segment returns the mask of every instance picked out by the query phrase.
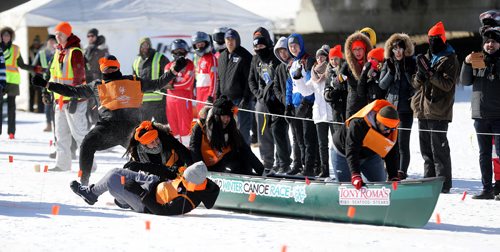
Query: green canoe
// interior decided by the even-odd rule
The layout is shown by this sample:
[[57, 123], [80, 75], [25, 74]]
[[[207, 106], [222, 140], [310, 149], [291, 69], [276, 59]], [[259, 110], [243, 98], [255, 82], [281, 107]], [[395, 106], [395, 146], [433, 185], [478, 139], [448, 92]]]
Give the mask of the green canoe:
[[350, 183], [326, 182], [322, 181], [299, 179], [264, 177], [212, 172], [209, 177], [219, 185], [221, 190], [214, 207], [229, 209], [258, 212], [344, 222], [416, 228], [426, 225], [433, 212], [443, 185], [443, 177], [414, 180], [405, 180], [396, 184], [388, 182], [370, 183], [360, 190], [356, 190]]

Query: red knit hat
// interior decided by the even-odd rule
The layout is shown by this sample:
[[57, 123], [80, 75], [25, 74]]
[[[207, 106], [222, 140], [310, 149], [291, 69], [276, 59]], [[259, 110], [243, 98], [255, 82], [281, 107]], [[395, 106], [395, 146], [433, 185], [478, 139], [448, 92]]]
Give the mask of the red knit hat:
[[67, 36], [69, 37], [71, 35], [72, 31], [72, 29], [71, 25], [67, 22], [60, 22], [55, 28], [56, 33], [58, 31], [63, 33]]
[[383, 62], [384, 58], [384, 49], [382, 48], [374, 48], [368, 53], [367, 57], [368, 59], [373, 58], [377, 60], [379, 62]]
[[330, 49], [329, 54], [329, 59], [333, 59], [331, 58], [336, 57], [343, 58], [342, 49], [341, 50], [341, 45], [335, 45], [334, 47]]
[[366, 50], [366, 46], [367, 47], [365, 43], [361, 40], [357, 40], [353, 42], [350, 49], [353, 50], [354, 48], [361, 47], [365, 50]]
[[440, 36], [444, 43], [446, 43], [445, 29], [443, 23], [440, 21], [434, 25], [428, 32], [428, 36]]

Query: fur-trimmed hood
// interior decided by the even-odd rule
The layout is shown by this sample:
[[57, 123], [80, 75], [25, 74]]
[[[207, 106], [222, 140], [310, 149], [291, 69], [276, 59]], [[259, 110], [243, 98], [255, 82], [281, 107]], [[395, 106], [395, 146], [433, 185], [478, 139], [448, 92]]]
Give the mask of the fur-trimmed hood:
[[363, 42], [366, 46], [365, 57], [364, 61], [366, 62], [366, 56], [368, 52], [372, 50], [372, 46], [369, 38], [365, 35], [360, 32], [356, 32], [352, 34], [346, 39], [346, 41], [344, 47], [344, 53], [346, 61], [352, 73], [356, 80], [359, 80], [361, 73], [362, 65], [360, 69], [359, 67], [359, 73], [356, 69], [357, 60], [355, 58], [351, 50], [351, 47], [354, 42], [359, 40]]
[[397, 41], [400, 40], [404, 41], [406, 48], [404, 52], [404, 57], [409, 57], [414, 55], [414, 45], [411, 39], [408, 34], [402, 33], [395, 33], [394, 35], [393, 33], [385, 43], [384, 50], [385, 48], [384, 57], [387, 59], [393, 56], [392, 48], [393, 48], [392, 44]]
[[15, 32], [12, 28], [8, 27], [3, 27], [0, 31], [0, 35], [4, 33], [4, 32], [8, 32], [10, 34], [11, 38], [11, 42], [15, 40]]

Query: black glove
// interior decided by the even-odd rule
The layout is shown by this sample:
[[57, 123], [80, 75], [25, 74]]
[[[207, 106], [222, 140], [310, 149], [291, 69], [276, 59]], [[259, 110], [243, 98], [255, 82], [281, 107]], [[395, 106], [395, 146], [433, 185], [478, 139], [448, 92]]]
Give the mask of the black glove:
[[331, 86], [326, 86], [324, 90], [323, 94], [325, 101], [329, 102], [333, 102], [333, 94], [334, 88]]
[[141, 186], [141, 185], [134, 180], [128, 180], [124, 185], [124, 189], [132, 193], [141, 197], [144, 196], [145, 192], [146, 192]]
[[44, 105], [47, 105], [52, 104], [52, 96], [49, 92], [43, 91], [41, 97], [42, 95], [42, 101]]
[[212, 96], [208, 96], [206, 102], [209, 103], [213, 103], [214, 101], [213, 97]]
[[301, 66], [297, 69], [296, 70], [293, 75], [293, 79], [297, 80], [302, 78], [303, 77], [302, 72], [302, 65], [299, 65]]
[[374, 80], [378, 79], [375, 77], [378, 75], [378, 71], [372, 68], [369, 70], [368, 71], [367, 75], [368, 79], [376, 79]]
[[176, 178], [177, 176], [177, 171], [173, 171], [171, 168], [161, 164], [149, 163], [142, 163], [134, 161], [131, 161], [124, 165], [124, 169], [129, 169], [136, 172], [141, 171], [156, 175], [160, 177], [162, 179], [168, 179], [172, 180]]
[[[423, 78], [425, 79], [429, 78], [432, 74], [429, 60], [424, 56], [425, 55], [420, 54], [416, 57], [417, 63], [417, 67], [419, 78], [421, 77], [425, 77]], [[420, 79], [423, 80], [422, 78]]]
[[[285, 111], [285, 115], [288, 116], [294, 117], [295, 115], [295, 109], [293, 105], [287, 105]], [[292, 118], [285, 117], [285, 120], [289, 123], [291, 123]]]
[[187, 62], [185, 58], [183, 57], [179, 57], [174, 63], [173, 69], [175, 72], [179, 72], [185, 68], [187, 64]]
[[389, 58], [386, 62], [387, 66], [387, 68], [390, 74], [394, 75], [396, 73], [396, 69], [393, 58]]
[[43, 77], [41, 74], [37, 74], [32, 77], [32, 84], [39, 87], [44, 88], [46, 87], [47, 83], [47, 82]]

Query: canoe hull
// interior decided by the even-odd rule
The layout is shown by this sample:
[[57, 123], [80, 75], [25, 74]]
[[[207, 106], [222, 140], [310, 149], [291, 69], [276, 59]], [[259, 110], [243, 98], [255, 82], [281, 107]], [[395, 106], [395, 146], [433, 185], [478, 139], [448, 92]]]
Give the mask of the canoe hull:
[[393, 183], [368, 183], [366, 188], [357, 190], [348, 183], [327, 182], [272, 178], [266, 178], [242, 175], [222, 173], [211, 173], [209, 177], [219, 185], [221, 190], [214, 207], [246, 211], [258, 212], [344, 222], [418, 228], [426, 225], [433, 212], [443, 185], [443, 178], [438, 178], [404, 181], [393, 185]]

